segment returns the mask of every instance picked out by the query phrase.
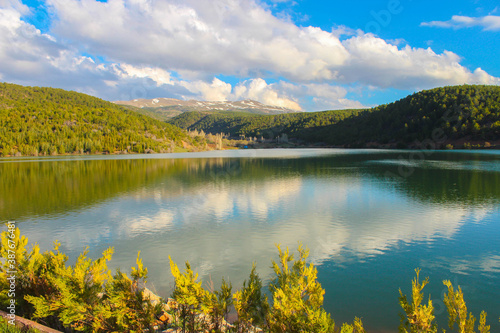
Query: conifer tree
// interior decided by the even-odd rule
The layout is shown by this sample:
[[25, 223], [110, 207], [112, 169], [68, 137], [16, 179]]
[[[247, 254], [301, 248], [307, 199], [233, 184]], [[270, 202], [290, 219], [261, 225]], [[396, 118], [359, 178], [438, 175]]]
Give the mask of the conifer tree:
[[181, 273], [178, 267], [169, 256], [171, 271], [175, 281], [175, 285], [172, 297], [177, 303], [179, 308], [177, 314], [182, 322], [182, 326], [183, 332], [194, 332], [198, 329], [197, 325], [202, 324], [198, 318], [198, 316], [204, 312], [208, 312], [207, 301], [210, 296], [208, 292], [203, 289], [202, 285], [202, 281], [198, 281], [198, 274], [194, 274], [188, 261], [186, 265], [185, 273]]
[[406, 316], [400, 315], [401, 319], [401, 323], [399, 328], [399, 332], [404, 333], [437, 333], [437, 326], [434, 322], [435, 317], [434, 314], [434, 308], [430, 297], [427, 305], [421, 305], [424, 295], [422, 291], [424, 287], [428, 284], [429, 280], [427, 277], [421, 284], [419, 281], [419, 277], [420, 269], [415, 269], [416, 276], [412, 281], [412, 300], [410, 304], [408, 301], [407, 296], [402, 293], [401, 288], [399, 291], [400, 295], [399, 299], [401, 307], [404, 309]]
[[299, 258], [294, 261], [293, 254], [290, 254], [288, 247], [284, 252], [278, 244], [280, 263], [273, 262], [273, 266], [276, 277], [270, 285], [270, 289], [273, 295], [273, 304], [269, 316], [269, 322], [270, 332], [334, 332], [334, 322], [326, 311], [322, 307], [323, 303], [324, 291], [317, 279], [317, 270], [312, 263], [307, 265], [308, 250], [303, 248], [300, 243], [298, 248]]
[[[110, 260], [114, 249], [110, 248], [104, 251], [102, 257], [94, 260], [87, 257], [88, 248], [81, 254], [74, 265], [66, 266], [68, 257], [59, 251], [60, 243], [55, 241], [53, 250], [40, 253], [39, 245], [34, 245], [30, 251], [26, 251], [27, 238], [21, 235], [17, 227], [13, 233], [15, 240], [16, 278], [16, 303], [20, 311], [15, 314], [40, 320], [45, 324], [60, 330], [70, 330], [86, 332], [152, 332], [156, 319], [161, 311], [161, 304], [153, 305], [149, 298], [145, 298], [143, 285], [147, 276], [147, 271], [138, 255], [136, 268], [132, 268], [131, 278], [119, 271], [112, 277], [106, 263]], [[0, 253], [4, 259], [9, 255], [11, 233], [3, 232]], [[8, 283], [6, 279], [9, 267], [2, 265], [0, 269], [0, 284], [2, 288], [1, 300], [5, 303], [4, 286]]]
[[238, 316], [237, 326], [238, 332], [246, 332], [252, 325], [262, 327], [265, 323], [268, 315], [269, 307], [267, 296], [262, 293], [262, 282], [256, 271], [256, 264], [253, 263], [249, 279], [244, 281], [243, 287], [234, 294], [234, 303]]
[[[442, 282], [448, 289], [448, 293], [444, 297], [444, 302], [447, 308], [449, 315], [449, 326], [451, 330], [456, 322], [460, 333], [475, 333], [475, 323], [476, 319], [471, 313], [467, 314], [467, 307], [463, 297], [463, 293], [460, 287], [455, 291], [449, 279]], [[478, 327], [478, 333], [490, 333], [490, 326], [486, 324], [486, 312], [482, 311], [480, 315], [480, 319]]]
[[225, 330], [225, 321], [229, 312], [229, 307], [233, 304], [232, 297], [232, 284], [225, 281], [223, 277], [220, 290], [216, 290], [212, 293], [209, 293], [207, 298], [208, 302], [208, 314], [210, 321], [210, 327], [211, 331], [216, 332], [221, 332]]

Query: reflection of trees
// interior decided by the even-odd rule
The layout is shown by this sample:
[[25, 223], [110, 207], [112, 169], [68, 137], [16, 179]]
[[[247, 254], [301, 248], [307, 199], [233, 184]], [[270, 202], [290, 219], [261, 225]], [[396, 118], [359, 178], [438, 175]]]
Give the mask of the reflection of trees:
[[[499, 154], [479, 154], [434, 152], [427, 155], [424, 161], [410, 164], [411, 175], [400, 178], [387, 178], [387, 172], [398, 176], [403, 168], [409, 168], [401, 163], [411, 160], [411, 153], [391, 152], [359, 152], [346, 154], [342, 154], [317, 157], [276, 159], [264, 158], [143, 159], [118, 159], [28, 162], [9, 162], [0, 164], [0, 210], [2, 218], [17, 219], [30, 215], [49, 214], [77, 209], [143, 188], [142, 195], [148, 196], [152, 188], [166, 197], [173, 197], [194, 191], [208, 182], [215, 184], [233, 183], [259, 182], [271, 177], [292, 178], [297, 176], [332, 177], [361, 177], [375, 179], [380, 186], [390, 186], [419, 201], [465, 205], [497, 202], [500, 198], [500, 174], [494, 165], [500, 160]], [[388, 160], [395, 163], [379, 163]]]
[[394, 156], [399, 163], [389, 164], [384, 164], [383, 167], [369, 168], [370, 174], [378, 178], [386, 177], [387, 172], [396, 175], [401, 175], [400, 170], [411, 173], [408, 177], [393, 178], [391, 182], [398, 190], [419, 201], [443, 204], [462, 205], [476, 205], [498, 203], [500, 198], [500, 169], [498, 165], [500, 161], [500, 155], [432, 152], [424, 161], [413, 158], [415, 162], [405, 166], [405, 161], [412, 161], [412, 153], [399, 154]]
[[2, 217], [9, 219], [17, 219], [31, 215], [58, 213], [80, 208], [112, 198], [122, 193], [128, 192], [149, 184], [154, 184], [162, 181], [170, 167], [176, 168], [172, 160], [79, 160], [75, 161], [11, 162], [0, 164], [0, 208]]

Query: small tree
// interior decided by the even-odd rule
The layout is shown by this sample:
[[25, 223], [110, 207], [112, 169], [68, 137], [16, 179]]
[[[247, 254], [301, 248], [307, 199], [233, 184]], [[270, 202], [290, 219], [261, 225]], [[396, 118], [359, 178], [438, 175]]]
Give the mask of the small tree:
[[[106, 293], [103, 299], [108, 303], [111, 310], [111, 316], [106, 320], [112, 328], [112, 331], [145, 332], [143, 331], [155, 332], [155, 325], [159, 316], [163, 310], [163, 301], [162, 299], [154, 304], [149, 298], [145, 296], [143, 285], [146, 281], [148, 270], [143, 265], [139, 251], [136, 261], [137, 268], [132, 266], [131, 271], [131, 279], [124, 273], [118, 270], [110, 281], [106, 284]], [[102, 317], [106, 317], [105, 312]]]
[[[334, 322], [329, 315], [322, 307], [323, 303], [324, 291], [317, 279], [317, 271], [313, 264], [306, 264], [306, 260], [308, 256], [308, 250], [303, 248], [300, 243], [298, 249], [299, 255], [299, 259], [294, 261], [293, 255], [290, 254], [288, 248], [284, 252], [278, 244], [278, 247], [280, 259], [279, 264], [273, 261], [273, 266], [276, 276], [275, 280], [270, 285], [270, 289], [273, 295], [273, 305], [269, 317], [269, 324], [270, 332], [334, 332]], [[293, 261], [292, 266], [288, 264]]]
[[227, 283], [223, 277], [220, 290], [217, 290], [212, 293], [208, 293], [208, 313], [211, 324], [210, 329], [214, 332], [221, 332], [224, 327], [224, 323], [227, 318], [227, 315], [229, 311], [229, 308], [232, 304], [232, 287], [231, 283]]
[[[50, 293], [38, 296], [30, 295], [25, 296], [26, 300], [32, 304], [36, 310], [34, 314], [34, 318], [57, 318], [64, 327], [80, 331], [90, 332], [96, 320], [101, 323], [96, 331], [106, 331], [106, 319], [111, 315], [111, 310], [106, 302], [102, 302], [99, 294], [104, 293], [104, 284], [111, 277], [106, 262], [111, 259], [113, 250], [109, 249], [103, 252], [103, 257], [94, 261], [86, 257], [88, 252], [87, 248], [80, 256], [73, 267], [65, 265], [67, 257], [62, 260], [57, 260], [61, 255], [58, 242], [54, 247], [54, 252], [47, 252], [43, 255], [45, 260], [53, 263], [52, 268], [44, 273], [41, 277], [47, 280], [52, 289]], [[110, 313], [102, 319], [98, 314]]]
[[209, 295], [202, 287], [202, 281], [198, 281], [198, 274], [194, 274], [190, 266], [189, 262], [186, 262], [186, 269], [184, 273], [181, 273], [178, 267], [169, 256], [171, 271], [175, 281], [175, 286], [172, 296], [176, 301], [178, 305], [178, 316], [182, 323], [183, 332], [186, 332], [186, 328], [190, 332], [195, 332], [197, 328], [197, 316], [204, 312], [210, 312], [206, 306]]
[[356, 316], [354, 322], [352, 325], [345, 323], [343, 325], [341, 329], [341, 333], [365, 333], [365, 332], [361, 319], [357, 317]]
[[[452, 330], [454, 325], [456, 322], [460, 333], [474, 333], [474, 330], [476, 318], [471, 313], [467, 314], [467, 307], [464, 300], [462, 291], [460, 287], [455, 291], [449, 279], [442, 282], [448, 289], [448, 293], [444, 297], [444, 302], [447, 308], [449, 315], [449, 326]], [[480, 320], [478, 328], [479, 333], [490, 333], [490, 326], [486, 324], [486, 312], [482, 311], [480, 315]]]
[[262, 293], [262, 282], [256, 271], [256, 264], [254, 263], [248, 280], [244, 281], [242, 289], [238, 290], [234, 295], [234, 304], [238, 315], [238, 319], [236, 324], [238, 332], [247, 332], [252, 325], [260, 326], [264, 325], [269, 311], [269, 306], [267, 296]]
[[401, 315], [401, 323], [399, 328], [399, 332], [404, 333], [433, 333], [437, 332], [437, 326], [433, 322], [435, 318], [434, 313], [434, 309], [430, 297], [427, 305], [421, 305], [424, 295], [422, 291], [424, 287], [428, 284], [429, 280], [427, 277], [420, 285], [419, 278], [420, 269], [416, 269], [416, 278], [413, 279], [412, 284], [412, 303], [408, 302], [406, 295], [403, 294], [400, 288], [399, 291], [400, 295], [399, 299], [401, 307], [404, 309], [406, 316]]

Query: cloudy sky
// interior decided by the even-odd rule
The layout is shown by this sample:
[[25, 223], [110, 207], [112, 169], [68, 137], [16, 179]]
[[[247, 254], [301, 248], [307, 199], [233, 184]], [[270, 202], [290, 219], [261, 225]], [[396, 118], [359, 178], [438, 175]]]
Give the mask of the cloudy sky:
[[264, 103], [309, 111], [366, 107], [391, 102], [418, 90], [447, 85], [474, 83], [500, 85], [500, 6], [497, 0], [354, 0], [348, 1], [276, 0], [0, 0], [0, 81], [29, 85], [57, 87], [87, 93], [110, 101], [163, 97], [205, 100], [230, 100], [253, 99]]

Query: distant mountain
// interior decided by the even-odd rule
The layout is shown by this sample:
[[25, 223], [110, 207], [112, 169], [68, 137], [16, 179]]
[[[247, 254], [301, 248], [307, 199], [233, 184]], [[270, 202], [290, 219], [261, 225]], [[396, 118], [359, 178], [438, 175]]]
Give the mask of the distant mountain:
[[201, 112], [213, 112], [226, 111], [247, 113], [272, 115], [290, 113], [297, 113], [298, 111], [282, 107], [266, 105], [253, 100], [231, 101], [206, 101], [188, 100], [188, 101], [170, 98], [158, 98], [154, 99], [136, 99], [129, 101], [114, 101], [115, 104], [130, 106], [136, 108], [143, 109], [144, 111], [138, 111], [158, 118], [164, 120], [171, 118], [185, 112], [190, 112], [194, 111]]
[[0, 82], [0, 156], [27, 156], [50, 155], [73, 153], [108, 153], [131, 152], [145, 153], [150, 152], [170, 152], [203, 149], [206, 143], [203, 138], [193, 139], [186, 132], [177, 127], [132, 111], [124, 107], [88, 95], [60, 89], [22, 86]]
[[424, 148], [422, 143], [427, 144], [426, 148], [477, 147], [500, 146], [500, 86], [462, 85], [431, 89], [419, 92], [392, 103], [365, 110], [349, 110], [314, 112], [307, 112], [291, 114], [248, 116], [197, 112], [181, 114], [168, 121], [179, 127], [190, 130], [202, 130], [207, 133], [226, 133], [233, 136], [260, 137], [271, 139], [281, 137], [284, 133], [289, 138], [315, 144], [322, 144], [351, 147], [375, 147]]

